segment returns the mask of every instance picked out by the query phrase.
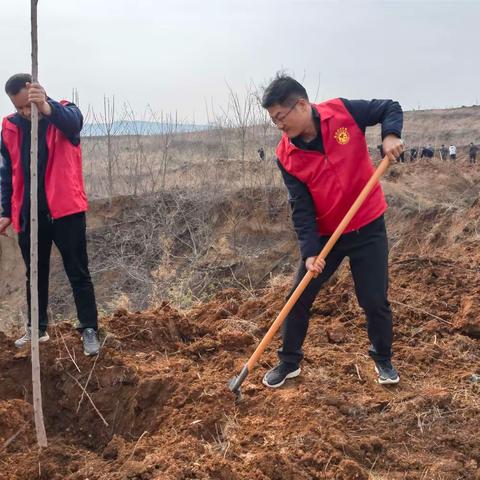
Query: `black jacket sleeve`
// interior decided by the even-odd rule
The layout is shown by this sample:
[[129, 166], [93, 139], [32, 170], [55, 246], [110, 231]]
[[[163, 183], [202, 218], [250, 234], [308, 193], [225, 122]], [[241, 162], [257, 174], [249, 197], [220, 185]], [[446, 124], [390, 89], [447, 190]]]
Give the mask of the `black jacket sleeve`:
[[400, 138], [403, 126], [403, 112], [399, 103], [392, 100], [349, 100], [341, 98], [342, 101], [347, 109], [364, 133], [367, 126], [373, 126], [379, 123], [382, 125], [382, 139], [389, 134], [394, 134]]
[[292, 220], [298, 239], [300, 251], [303, 259], [317, 255], [320, 251], [320, 239], [317, 230], [316, 213], [312, 197], [306, 185], [295, 177], [287, 172], [277, 159], [277, 164], [281, 172], [283, 179], [288, 191], [288, 197], [292, 212]]
[[11, 218], [11, 206], [12, 184], [12, 176], [10, 156], [2, 137], [0, 148], [0, 204], [1, 208], [0, 215], [2, 217]]
[[75, 104], [71, 103], [65, 105], [48, 98], [48, 102], [52, 108], [52, 113], [47, 119], [64, 134], [74, 145], [78, 145], [80, 142], [80, 133], [83, 126], [83, 117], [81, 112]]

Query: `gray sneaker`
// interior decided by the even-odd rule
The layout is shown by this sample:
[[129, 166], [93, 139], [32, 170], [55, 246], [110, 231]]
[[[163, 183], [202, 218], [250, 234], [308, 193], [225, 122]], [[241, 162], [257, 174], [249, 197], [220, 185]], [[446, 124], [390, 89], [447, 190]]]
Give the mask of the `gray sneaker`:
[[378, 383], [383, 384], [396, 384], [399, 382], [400, 378], [396, 369], [392, 364], [390, 360], [383, 361], [375, 361], [375, 370], [378, 376]]
[[[14, 343], [17, 348], [21, 348], [23, 347], [31, 341], [31, 328], [27, 326], [27, 329], [25, 333], [21, 338], [17, 339]], [[40, 330], [39, 333], [39, 343], [43, 343], [49, 340], [49, 336], [47, 332], [45, 331]]]
[[264, 377], [262, 383], [266, 386], [270, 388], [277, 388], [283, 385], [287, 379], [294, 378], [301, 374], [301, 370], [298, 364], [287, 363], [282, 361], [278, 365], [267, 372]]
[[85, 328], [82, 334], [84, 354], [87, 356], [93, 356], [98, 354], [100, 349], [100, 344], [98, 339], [97, 332], [92, 328]]

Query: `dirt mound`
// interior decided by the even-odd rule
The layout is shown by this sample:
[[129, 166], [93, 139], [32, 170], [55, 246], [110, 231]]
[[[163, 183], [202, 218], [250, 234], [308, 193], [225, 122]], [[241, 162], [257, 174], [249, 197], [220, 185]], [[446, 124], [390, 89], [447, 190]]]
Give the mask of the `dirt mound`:
[[454, 324], [459, 330], [473, 337], [480, 338], [480, 317], [477, 312], [480, 312], [480, 300], [477, 294], [476, 296], [467, 296], [462, 299], [461, 309], [458, 315], [455, 317]]
[[[50, 342], [41, 346], [44, 407], [50, 446], [39, 455], [35, 447], [30, 405], [30, 364], [28, 352], [14, 350], [11, 340], [0, 333], [0, 478], [5, 480], [46, 479], [96, 480], [145, 479], [351, 479], [476, 479], [480, 477], [480, 443], [478, 429], [480, 384], [472, 374], [480, 372], [479, 340], [472, 325], [480, 316], [478, 271], [462, 259], [409, 255], [398, 257], [391, 265], [391, 298], [395, 316], [395, 359], [403, 381], [397, 386], [387, 389], [375, 383], [372, 363], [366, 354], [368, 345], [363, 315], [356, 303], [347, 267], [320, 294], [314, 306], [302, 376], [275, 392], [261, 386], [261, 375], [276, 361], [274, 344], [244, 384], [244, 401], [237, 406], [225, 384], [239, 370], [281, 308], [290, 283], [276, 278], [275, 285], [250, 295], [244, 290], [226, 289], [210, 302], [182, 312], [165, 303], [151, 311], [136, 314], [121, 310], [102, 320], [104, 345], [99, 359], [84, 358], [79, 340], [69, 324], [52, 325]], [[471, 295], [461, 296], [467, 286]]]

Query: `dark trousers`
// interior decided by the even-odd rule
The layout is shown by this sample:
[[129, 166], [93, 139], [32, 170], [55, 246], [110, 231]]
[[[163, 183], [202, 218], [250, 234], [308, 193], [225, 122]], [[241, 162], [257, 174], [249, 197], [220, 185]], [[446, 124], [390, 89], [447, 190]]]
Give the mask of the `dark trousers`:
[[[79, 330], [86, 328], [97, 328], [97, 310], [93, 285], [88, 268], [88, 260], [86, 244], [86, 222], [85, 213], [78, 213], [52, 221], [47, 213], [40, 212], [38, 226], [38, 285], [39, 307], [39, 329], [46, 330], [48, 322], [47, 310], [48, 306], [49, 274], [52, 243], [56, 245], [61, 254], [65, 270], [72, 288], [79, 322]], [[27, 279], [26, 283], [28, 310], [28, 326], [31, 322], [30, 315], [30, 228], [29, 223], [27, 230], [19, 234], [18, 241], [26, 267], [26, 273]]]
[[[349, 257], [357, 298], [367, 317], [367, 331], [372, 346], [369, 351], [370, 356], [375, 360], [386, 360], [392, 357], [392, 316], [390, 306], [387, 298], [388, 284], [388, 246], [384, 218], [382, 216], [369, 224], [357, 231], [342, 235], [326, 259], [326, 265], [324, 270], [317, 278], [313, 278], [286, 319], [283, 328], [283, 346], [278, 352], [280, 360], [291, 363], [299, 363], [303, 358], [302, 346], [306, 336], [309, 323], [311, 307], [321, 287], [337, 269], [344, 257]], [[301, 261], [294, 287], [295, 288], [306, 273], [305, 262]], [[323, 244], [327, 243], [328, 237], [321, 237]]]

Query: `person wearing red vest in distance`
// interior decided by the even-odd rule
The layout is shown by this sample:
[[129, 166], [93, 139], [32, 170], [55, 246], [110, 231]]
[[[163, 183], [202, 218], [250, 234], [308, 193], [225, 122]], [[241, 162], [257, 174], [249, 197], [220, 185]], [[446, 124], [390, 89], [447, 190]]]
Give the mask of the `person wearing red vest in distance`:
[[72, 288], [79, 322], [78, 330], [82, 334], [84, 354], [97, 355], [100, 347], [97, 334], [97, 310], [94, 289], [89, 272], [86, 239], [86, 220], [87, 200], [83, 184], [80, 136], [83, 120], [80, 110], [72, 103], [65, 101], [57, 102], [47, 97], [44, 88], [37, 83], [32, 83], [30, 74], [16, 74], [6, 82], [5, 90], [16, 109], [15, 113], [4, 118], [2, 124], [1, 141], [0, 190], [1, 197], [0, 234], [4, 235], [10, 223], [18, 235], [18, 241], [27, 270], [27, 298], [29, 318], [26, 333], [14, 343], [19, 349], [31, 340], [30, 317], [30, 160], [31, 103], [36, 103], [39, 113], [38, 140], [38, 254], [39, 342], [46, 342], [49, 338], [47, 331], [48, 318], [47, 314], [50, 256], [53, 242], [61, 253], [64, 266]]
[[263, 93], [262, 104], [282, 135], [276, 151], [277, 163], [288, 191], [293, 223], [298, 239], [302, 258], [295, 283], [295, 288], [308, 270], [315, 275], [287, 317], [283, 326], [283, 344], [278, 352], [280, 363], [265, 374], [262, 383], [271, 388], [281, 387], [287, 379], [297, 377], [301, 372], [300, 363], [303, 358], [302, 348], [308, 328], [311, 306], [322, 285], [330, 278], [345, 257], [349, 258], [357, 298], [366, 315], [368, 335], [371, 343], [369, 353], [374, 362], [379, 384], [399, 383], [399, 375], [391, 362], [392, 350], [392, 316], [387, 296], [388, 284], [388, 248], [385, 224], [383, 215], [387, 206], [381, 186], [377, 184], [353, 218], [325, 261], [314, 264], [316, 257], [354, 202], [374, 171], [365, 139], [365, 127], [382, 123], [383, 152], [393, 162], [403, 150], [401, 136], [403, 113], [399, 103], [389, 100], [349, 100], [337, 98], [318, 104], [310, 103], [305, 88], [291, 77], [279, 73]]

